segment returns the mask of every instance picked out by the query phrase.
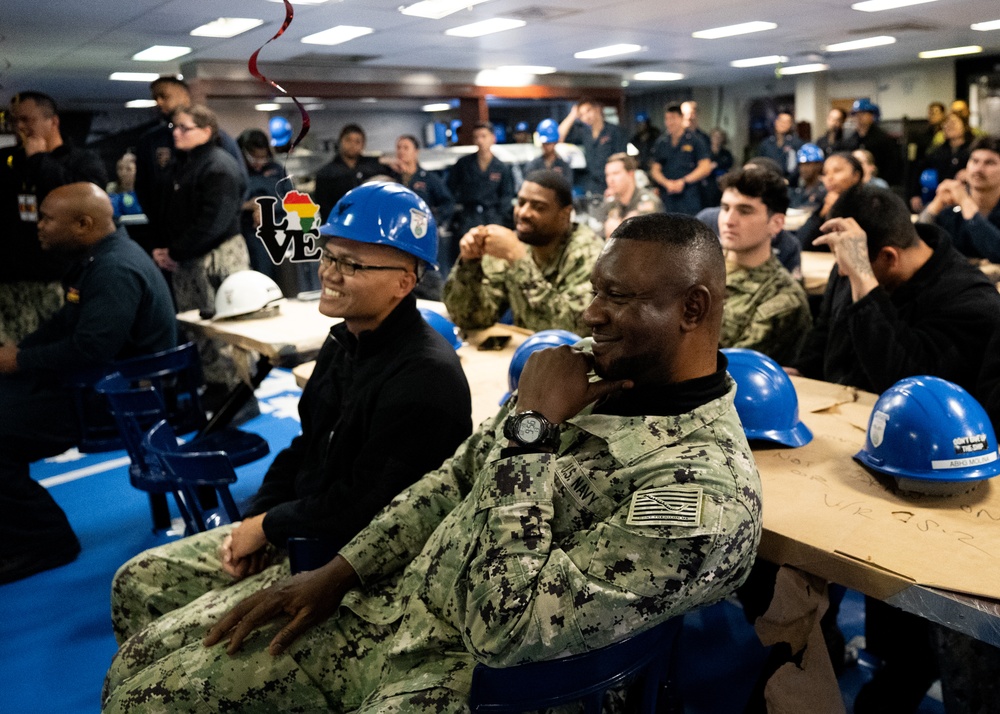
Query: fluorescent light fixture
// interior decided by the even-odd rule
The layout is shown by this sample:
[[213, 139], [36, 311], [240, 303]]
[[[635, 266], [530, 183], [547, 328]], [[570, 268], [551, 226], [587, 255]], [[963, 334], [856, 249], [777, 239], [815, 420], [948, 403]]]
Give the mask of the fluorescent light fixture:
[[[293, 0], [292, 3], [294, 5], [315, 5], [322, 4], [329, 1], [327, 0]], [[270, 2], [281, 3], [285, 0], [268, 0]]]
[[522, 72], [513, 72], [497, 69], [495, 70], [489, 69], [478, 71], [475, 81], [476, 86], [492, 86], [515, 87], [527, 86], [531, 84], [534, 78], [533, 74]]
[[335, 45], [347, 42], [356, 38], [370, 34], [374, 31], [373, 28], [347, 25], [339, 25], [329, 29], [303, 37], [300, 41], [307, 44]]
[[430, 19], [441, 19], [458, 11], [486, 2], [488, 0], [424, 0], [406, 7], [401, 7], [399, 11], [403, 14]]
[[829, 68], [828, 65], [820, 63], [814, 63], [810, 64], [807, 64], [783, 67], [781, 67], [778, 71], [780, 75], [793, 75], [811, 73], [825, 71]]
[[168, 46], [154, 45], [133, 55], [131, 59], [139, 61], [168, 61], [188, 54], [192, 51], [190, 47], [176, 46]]
[[929, 59], [974, 54], [979, 53], [983, 51], [982, 46], [966, 46], [919, 52], [918, 57], [922, 59]]
[[866, 38], [827, 45], [822, 48], [824, 51], [835, 52], [849, 51], [863, 49], [892, 44], [896, 42], [895, 38], [891, 36], [875, 36]]
[[975, 23], [970, 26], [972, 30], [981, 31], [985, 31], [1000, 30], [1000, 20], [994, 20], [985, 22]]
[[125, 103], [125, 108], [148, 108], [156, 106], [156, 101], [152, 99], [135, 99], [137, 100], [132, 100]]
[[453, 36], [472, 38], [518, 28], [526, 25], [526, 21], [507, 18], [493, 18], [487, 20], [456, 27], [446, 30], [445, 34]]
[[268, 102], [264, 103], [259, 103], [254, 106], [255, 110], [268, 112], [269, 111], [276, 111], [281, 109], [281, 105], [275, 102]]
[[536, 75], [543, 75], [555, 73], [558, 68], [550, 66], [528, 65], [510, 65], [497, 67], [497, 71], [518, 73]]
[[867, 0], [862, 2], [858, 2], [851, 5], [851, 9], [867, 12], [875, 12], [894, 9], [937, 1], [935, 0]]
[[[279, 95], [272, 100], [275, 102], [285, 104], [294, 104], [295, 100], [291, 96]], [[307, 96], [305, 97], [296, 97], [301, 104], [314, 103], [322, 101], [320, 98], [316, 97]]]
[[596, 59], [603, 58], [636, 52], [641, 50], [643, 46], [632, 44], [616, 44], [575, 53], [573, 58], [582, 59]]
[[684, 74], [661, 71], [645, 71], [637, 73], [633, 77], [633, 79], [639, 81], [676, 81], [684, 79]]
[[110, 80], [123, 81], [151, 82], [159, 78], [159, 73], [127, 72], [114, 72], [109, 77]]
[[692, 33], [692, 37], [700, 39], [716, 39], [745, 34], [775, 29], [777, 28], [777, 24], [771, 22], [761, 21], [750, 22], [698, 31]]
[[779, 64], [786, 62], [790, 59], [786, 56], [774, 55], [765, 56], [735, 60], [730, 62], [730, 66], [738, 68], [746, 68], [770, 65]]
[[263, 20], [251, 18], [220, 18], [204, 25], [197, 27], [189, 33], [193, 36], [200, 36], [222, 38], [230, 38], [250, 30], [263, 24]]
[[378, 102], [378, 99], [374, 97], [367, 97], [359, 99], [359, 102], [362, 103], [373, 104]]
[[435, 112], [446, 111], [452, 108], [450, 103], [432, 103], [423, 106], [422, 109], [426, 112]]

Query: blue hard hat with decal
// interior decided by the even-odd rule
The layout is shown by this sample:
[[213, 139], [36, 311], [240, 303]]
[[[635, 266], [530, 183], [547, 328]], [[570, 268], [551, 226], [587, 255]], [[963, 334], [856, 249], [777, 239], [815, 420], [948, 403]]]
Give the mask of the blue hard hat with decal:
[[868, 97], [856, 99], [853, 103], [851, 113], [868, 112], [874, 114], [876, 120], [878, 120], [880, 116], [880, 109], [878, 105], [873, 103]]
[[558, 125], [552, 118], [548, 118], [541, 121], [538, 125], [536, 130], [542, 143], [557, 143], [559, 140], [559, 130]]
[[331, 211], [326, 223], [320, 228], [321, 236], [346, 238], [360, 242], [393, 246], [424, 261], [430, 267], [437, 268], [437, 231], [436, 222], [428, 206], [417, 194], [400, 184], [387, 182], [365, 184], [351, 190], [340, 199]]
[[797, 151], [797, 159], [800, 164], [804, 163], [823, 162], [825, 158], [823, 151], [816, 144], [810, 143], [806, 143]]
[[788, 375], [774, 359], [757, 351], [743, 348], [727, 348], [722, 350], [728, 360], [728, 371], [737, 386], [735, 406], [748, 439], [769, 441], [792, 447], [801, 447], [813, 439], [812, 431], [799, 419], [798, 401], [796, 390]]
[[902, 379], [884, 392], [876, 402], [870, 417], [864, 446], [853, 458], [873, 470], [896, 478], [898, 487], [903, 490], [942, 495], [969, 491], [981, 481], [1000, 474], [1000, 461], [994, 429], [985, 409], [962, 387], [940, 378], [931, 376], [915, 376]]
[[291, 124], [287, 118], [280, 116], [274, 116], [269, 121], [268, 125], [270, 136], [270, 142], [272, 147], [277, 147], [284, 146], [290, 143], [292, 135], [292, 128]]

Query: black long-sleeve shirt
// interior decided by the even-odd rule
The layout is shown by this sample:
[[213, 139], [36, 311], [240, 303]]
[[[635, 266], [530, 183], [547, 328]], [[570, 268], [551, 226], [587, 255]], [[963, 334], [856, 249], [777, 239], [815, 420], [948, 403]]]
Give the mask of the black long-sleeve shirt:
[[421, 318], [413, 298], [408, 296], [375, 330], [354, 337], [342, 322], [332, 329], [298, 405], [303, 431], [274, 460], [245, 515], [252, 516], [267, 512], [262, 524], [269, 542], [281, 546], [292, 536], [321, 537], [341, 546], [362, 529], [396, 494], [450, 457], [460, 442], [471, 434], [471, 399], [466, 379], [454, 349]]
[[[0, 232], [3, 236], [3, 259], [0, 263], [0, 282], [5, 283], [24, 281], [57, 281], [64, 278], [70, 263], [65, 256], [42, 250], [37, 234], [37, 210], [46, 196], [55, 188], [74, 182], [89, 181], [103, 188], [107, 182], [107, 174], [103, 163], [97, 153], [65, 143], [50, 152], [41, 152], [28, 157], [20, 146], [0, 152]], [[29, 197], [35, 206], [23, 216], [19, 207], [24, 197]]]
[[203, 256], [240, 232], [240, 218], [246, 182], [235, 160], [219, 146], [209, 143], [193, 148], [176, 170], [172, 194], [167, 202], [167, 214], [162, 218], [165, 231], [161, 233], [162, 244], [168, 247], [172, 258], [179, 261]]
[[890, 293], [880, 286], [854, 303], [849, 279], [832, 271], [819, 313], [794, 365], [805, 376], [853, 386], [876, 393], [882, 392], [905, 376], [932, 375], [957, 383], [976, 396], [976, 380], [986, 353], [987, 344], [1000, 322], [1000, 294], [986, 276], [955, 249], [946, 234], [932, 225], [917, 224], [919, 235], [934, 251], [932, 256], [910, 279]]

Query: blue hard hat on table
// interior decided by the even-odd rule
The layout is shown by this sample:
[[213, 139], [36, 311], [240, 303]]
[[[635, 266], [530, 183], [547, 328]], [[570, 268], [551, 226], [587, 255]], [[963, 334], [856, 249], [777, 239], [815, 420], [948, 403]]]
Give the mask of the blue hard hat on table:
[[580, 341], [581, 337], [567, 330], [557, 329], [550, 329], [536, 332], [525, 340], [515, 351], [510, 363], [508, 371], [508, 384], [509, 390], [501, 400], [501, 404], [505, 403], [518, 387], [520, 376], [531, 354], [537, 350], [564, 345], [571, 346]]
[[983, 407], [962, 387], [940, 378], [931, 376], [915, 376], [902, 379], [884, 392], [876, 402], [870, 417], [864, 446], [853, 458], [872, 470], [894, 477], [900, 490], [941, 495], [947, 495], [972, 490], [980, 481], [1000, 474], [1000, 468], [995, 431]]
[[727, 348], [722, 350], [728, 360], [728, 371], [737, 385], [735, 405], [748, 440], [764, 440], [792, 447], [800, 447], [810, 442], [813, 436], [810, 430], [799, 418], [797, 393], [788, 375], [775, 360], [757, 351], [743, 348]]
[[432, 268], [437, 269], [437, 229], [436, 222], [427, 204], [410, 189], [395, 183], [370, 183], [354, 188], [342, 197], [331, 211], [326, 223], [319, 230], [321, 236], [346, 238], [360, 242], [392, 246], [420, 259]]
[[444, 337], [453, 348], [457, 350], [462, 346], [462, 340], [459, 334], [459, 329], [451, 320], [437, 312], [427, 307], [422, 306], [418, 306], [418, 309], [425, 321], [443, 337]]

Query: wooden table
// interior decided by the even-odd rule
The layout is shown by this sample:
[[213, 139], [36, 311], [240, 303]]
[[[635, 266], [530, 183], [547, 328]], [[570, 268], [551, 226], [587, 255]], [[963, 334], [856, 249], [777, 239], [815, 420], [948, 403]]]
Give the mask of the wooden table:
[[[472, 398], [472, 417], [474, 426], [495, 415], [499, 408], [500, 400], [508, 390], [508, 370], [510, 361], [516, 348], [532, 333], [525, 329], [507, 325], [496, 325], [490, 328], [469, 335], [463, 345], [457, 351], [469, 384]], [[477, 348], [485, 339], [494, 335], [503, 335], [511, 337], [503, 349], [482, 351]], [[311, 361], [297, 366], [292, 370], [299, 386], [304, 386], [316, 363]]]
[[851, 458], [865, 443], [865, 429], [876, 396], [855, 389], [802, 378], [793, 378], [799, 397], [801, 418], [814, 433], [813, 441], [799, 449], [758, 447], [753, 450], [763, 483], [764, 527], [760, 556], [775, 563], [788, 564], [832, 582], [840, 583], [907, 611], [1000, 646], [1000, 479], [986, 480], [968, 494], [946, 497], [904, 495], [895, 491], [891, 480], [874, 475]]
[[804, 286], [808, 295], [822, 295], [825, 290], [831, 271], [836, 263], [836, 259], [832, 253], [811, 251], [801, 251], [801, 269], [803, 277]]

